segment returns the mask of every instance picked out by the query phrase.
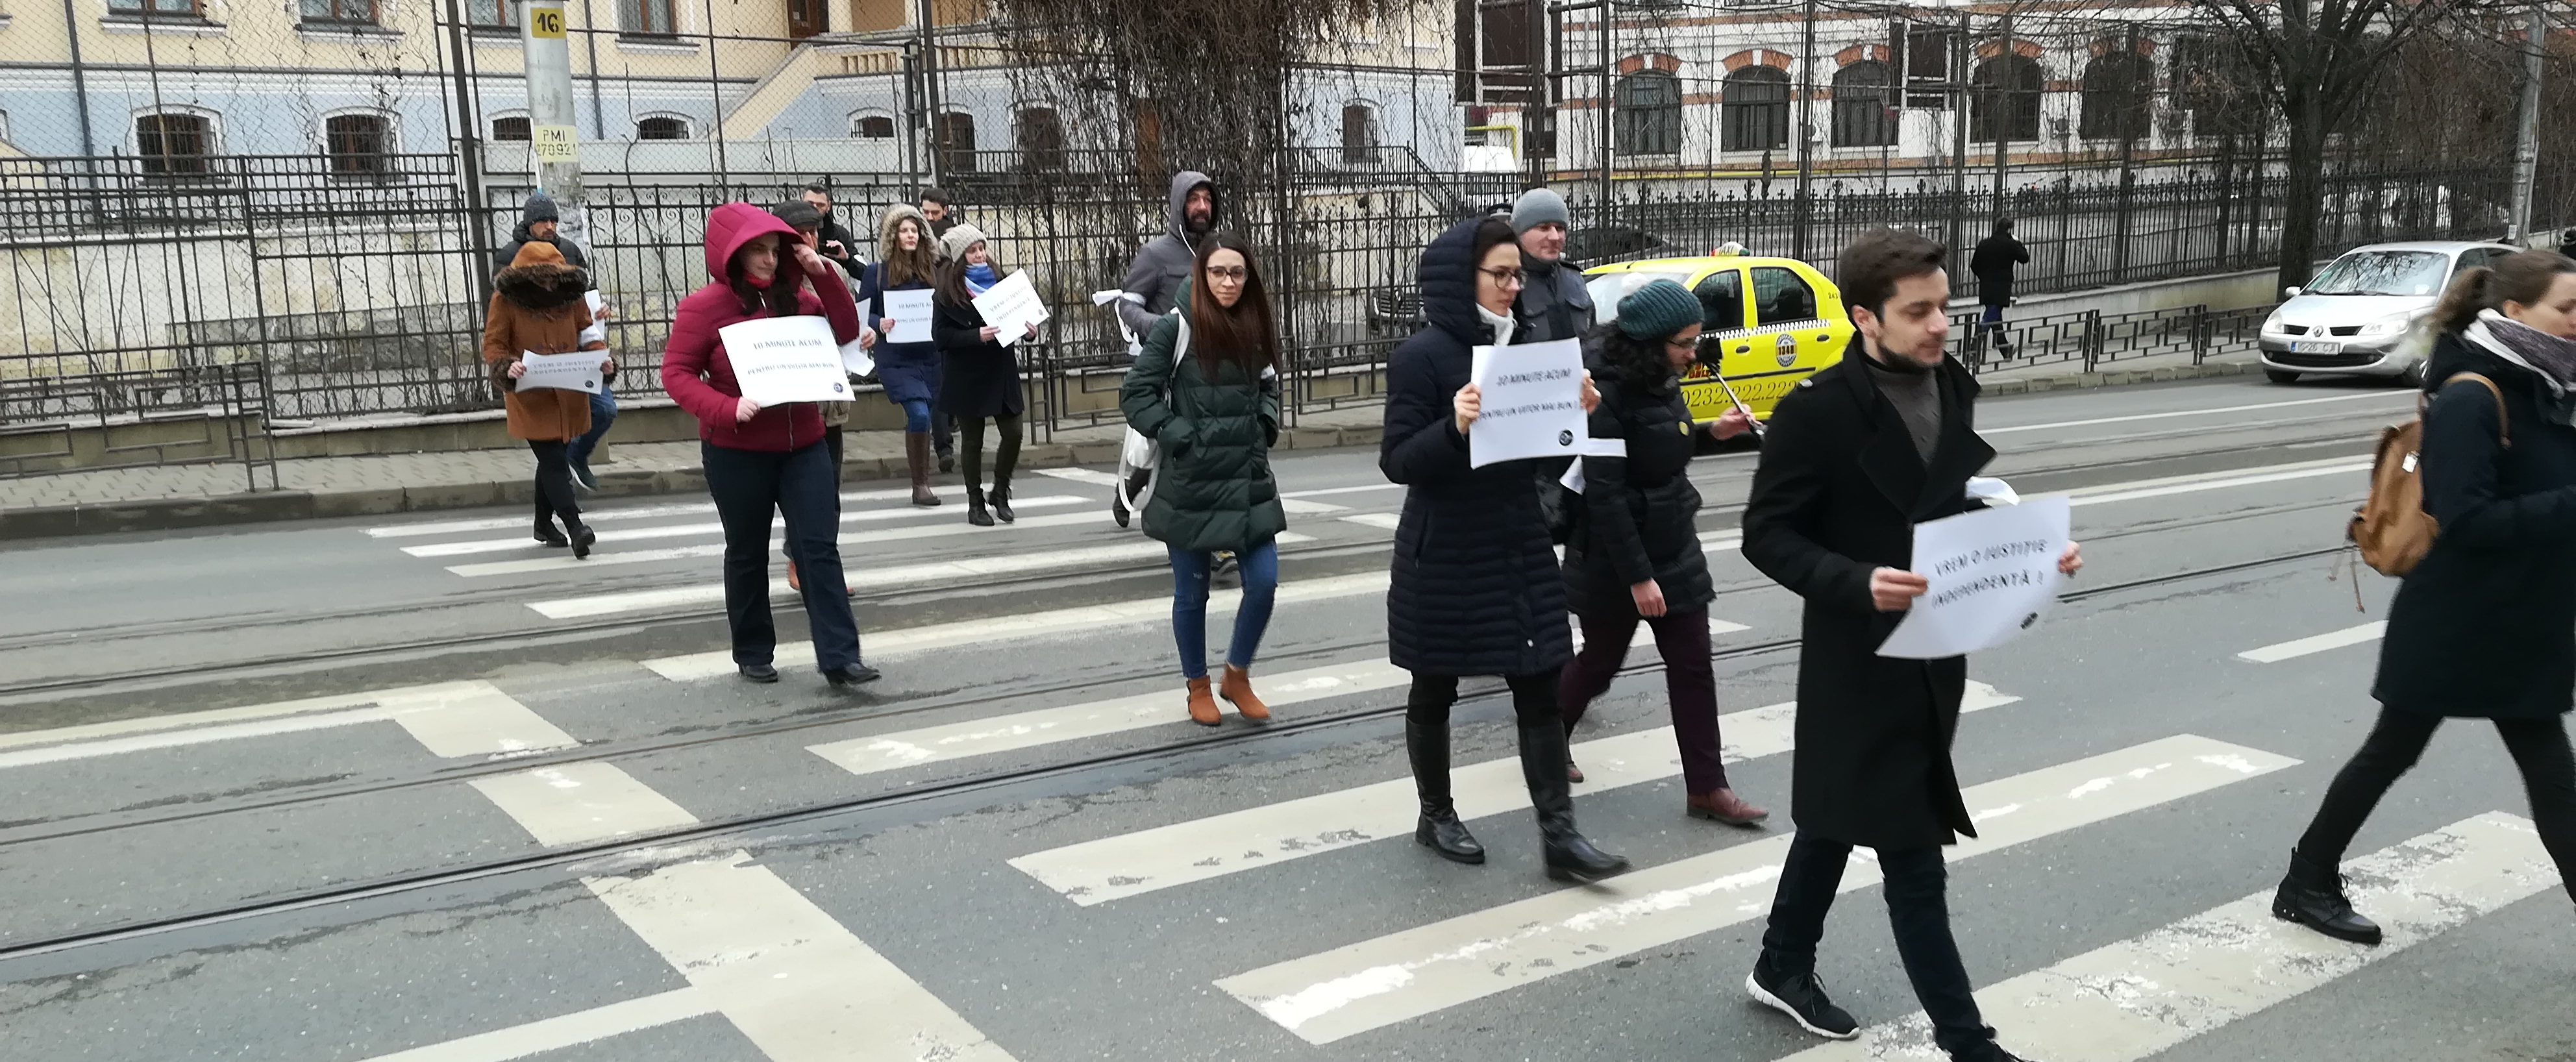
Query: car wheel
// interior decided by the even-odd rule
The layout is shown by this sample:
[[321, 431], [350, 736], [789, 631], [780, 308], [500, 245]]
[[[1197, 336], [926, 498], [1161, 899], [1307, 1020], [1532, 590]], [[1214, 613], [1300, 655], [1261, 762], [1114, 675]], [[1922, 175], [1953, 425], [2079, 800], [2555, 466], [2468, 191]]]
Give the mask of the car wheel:
[[2300, 373], [2284, 370], [2266, 368], [2263, 373], [2269, 382], [2276, 384], [2291, 384], [2299, 381]]

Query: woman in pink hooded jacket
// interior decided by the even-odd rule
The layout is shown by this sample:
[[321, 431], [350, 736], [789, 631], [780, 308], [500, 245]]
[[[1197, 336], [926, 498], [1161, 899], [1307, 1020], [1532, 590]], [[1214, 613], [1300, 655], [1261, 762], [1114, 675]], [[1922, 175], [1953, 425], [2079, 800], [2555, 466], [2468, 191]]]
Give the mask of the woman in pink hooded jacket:
[[748, 320], [802, 315], [826, 317], [839, 344], [856, 340], [865, 332], [839, 271], [824, 261], [775, 215], [747, 203], [719, 206], [707, 220], [705, 260], [713, 282], [685, 298], [677, 308], [662, 365], [663, 387], [679, 406], [700, 420], [704, 474], [725, 532], [724, 582], [734, 659], [745, 679], [764, 683], [777, 681], [767, 565], [773, 513], [784, 516], [787, 553], [803, 573], [802, 590], [818, 664], [833, 686], [874, 681], [880, 674], [862, 662], [853, 612], [840, 588], [844, 582], [837, 547], [837, 492], [819, 409], [809, 402], [768, 409], [743, 396], [718, 330]]

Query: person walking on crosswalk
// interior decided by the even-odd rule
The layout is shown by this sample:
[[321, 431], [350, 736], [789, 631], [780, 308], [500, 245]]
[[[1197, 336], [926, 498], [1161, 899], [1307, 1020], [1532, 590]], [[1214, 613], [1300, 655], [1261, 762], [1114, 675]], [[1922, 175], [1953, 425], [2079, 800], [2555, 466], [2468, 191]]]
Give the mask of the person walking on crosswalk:
[[[824, 431], [824, 442], [833, 480], [836, 518], [839, 510], [839, 497], [844, 455], [844, 430], [851, 414], [851, 403], [847, 401], [817, 403]], [[785, 201], [770, 208], [771, 213], [795, 229], [802, 242], [830, 260], [822, 241], [828, 219], [809, 199]], [[791, 554], [785, 561], [790, 591], [801, 593], [802, 585], [799, 571]], [[862, 342], [872, 342], [875, 333], [862, 323]], [[844, 586], [844, 593], [854, 593], [851, 588]]]
[[[970, 525], [985, 526], [1016, 521], [1010, 505], [1010, 482], [1022, 443], [1023, 384], [1013, 347], [1003, 344], [997, 328], [987, 324], [972, 300], [1002, 281], [984, 233], [970, 225], [959, 224], [944, 234], [931, 330], [942, 360], [938, 415], [953, 418], [959, 428]], [[989, 421], [999, 434], [989, 495], [981, 479], [985, 430]], [[1032, 324], [1023, 339], [1034, 339], [1038, 330]]]
[[[527, 443], [535, 455], [534, 537], [549, 547], [570, 547], [576, 559], [588, 559], [597, 534], [583, 522], [577, 501], [568, 448], [590, 430], [591, 408], [588, 393], [561, 389], [521, 390], [516, 383], [527, 371], [522, 355], [605, 350], [605, 342], [584, 339], [582, 333], [593, 324], [584, 296], [590, 285], [586, 270], [572, 266], [552, 243], [533, 239], [522, 246], [507, 268], [495, 275], [481, 354], [504, 398], [509, 436]], [[615, 367], [603, 352], [599, 368], [604, 375]]]
[[734, 662], [746, 680], [776, 683], [774, 625], [769, 601], [768, 550], [775, 518], [783, 518], [789, 553], [802, 571], [802, 594], [819, 668], [834, 687], [874, 681], [880, 673], [864, 664], [838, 550], [839, 509], [820, 414], [812, 402], [768, 409], [743, 396], [720, 330], [746, 321], [802, 315], [826, 318], [836, 343], [856, 342], [865, 330], [840, 273], [775, 215], [749, 204], [734, 203], [716, 207], [705, 227], [705, 264], [714, 281], [685, 298], [676, 309], [661, 371], [665, 390], [678, 406], [700, 420], [704, 474], [724, 532], [724, 586]]
[[[1281, 425], [1280, 349], [1269, 301], [1249, 243], [1239, 236], [1222, 233], [1203, 242], [1173, 311], [1155, 321], [1122, 385], [1119, 404], [1131, 427], [1162, 448], [1153, 490], [1142, 514], [1145, 535], [1166, 543], [1174, 576], [1173, 625], [1187, 690], [1187, 714], [1199, 725], [1218, 725], [1220, 696], [1248, 722], [1268, 722], [1271, 713], [1253, 690], [1249, 669], [1272, 613], [1279, 576], [1277, 536], [1286, 529], [1285, 513], [1267, 455]], [[1206, 610], [1216, 550], [1237, 555], [1243, 584], [1221, 684], [1212, 691], [1206, 668]]]
[[880, 337], [873, 348], [878, 380], [888, 401], [903, 409], [905, 454], [912, 490], [911, 504], [936, 507], [941, 501], [930, 485], [934, 449], [935, 405], [940, 384], [940, 356], [925, 326], [917, 336], [896, 321], [888, 307], [891, 293], [930, 293], [937, 278], [935, 240], [919, 210], [900, 204], [887, 209], [880, 227], [880, 259], [864, 268], [856, 298], [864, 308], [863, 316]]
[[[1715, 592], [1696, 524], [1702, 500], [1687, 472], [1702, 433], [1680, 391], [1681, 372], [1695, 362], [1704, 321], [1700, 302], [1689, 290], [1667, 279], [1642, 286], [1618, 303], [1614, 322], [1596, 327], [1587, 344], [1602, 398], [1589, 420], [1592, 437], [1622, 441], [1622, 455], [1582, 457], [1582, 490], [1563, 564], [1569, 604], [1583, 631], [1583, 647], [1562, 672], [1558, 697], [1569, 738], [1591, 701], [1609, 689], [1641, 620], [1652, 629], [1663, 661], [1673, 727], [1680, 749], [1689, 816], [1743, 826], [1760, 823], [1769, 813], [1743, 800], [1730, 788], [1722, 757], [1707, 611]], [[1751, 432], [1751, 420], [1739, 408], [1712, 422], [1706, 433], [1727, 440]], [[1582, 782], [1580, 769], [1568, 762], [1568, 779]]]
[[[1802, 382], [1776, 407], [1744, 514], [1743, 556], [1764, 574], [1804, 599], [1793, 760], [1793, 842], [1786, 856], [1759, 958], [1745, 984], [1755, 1001], [1783, 1011], [1811, 1033], [1840, 1040], [1858, 1036], [1858, 1023], [1830, 999], [1816, 971], [1816, 951], [1853, 847], [1875, 849], [1898, 953], [1941, 1049], [1958, 1062], [2015, 1062], [1983, 1022], [1949, 922], [1943, 847], [1976, 835], [1950, 756], [1967, 679], [1965, 658], [1926, 661], [1881, 657], [1876, 652], [1928, 583], [1909, 570], [1914, 524], [1967, 511], [1966, 484], [1996, 453], [1973, 429], [1974, 377], [1944, 350], [1948, 335], [1946, 249], [1919, 235], [1883, 228], [1860, 238], [1842, 253], [1838, 275], [1858, 337], [1839, 363]], [[2069, 576], [2082, 566], [2071, 543], [2058, 562]]]
[[[1164, 232], [1145, 244], [1137, 253], [1123, 282], [1123, 297], [1111, 304], [1127, 331], [1142, 338], [1174, 308], [1204, 244], [1220, 222], [1218, 188], [1210, 176], [1194, 171], [1181, 171], [1172, 178], [1166, 207]], [[1144, 494], [1151, 469], [1132, 470], [1123, 484], [1112, 488], [1112, 517], [1122, 529], [1130, 523], [1129, 499]]]
[[[1565, 593], [1532, 461], [1512, 461], [1471, 468], [1467, 436], [1480, 412], [1480, 394], [1470, 381], [1474, 347], [1511, 345], [1516, 328], [1511, 312], [1523, 277], [1513, 228], [1499, 217], [1464, 220], [1432, 240], [1416, 267], [1428, 326], [1397, 347], [1390, 359], [1380, 469], [1407, 492], [1396, 535], [1387, 605], [1390, 661], [1412, 673], [1405, 741], [1421, 805], [1416, 840], [1455, 862], [1482, 863], [1486, 853], [1457, 815], [1451, 795], [1448, 721], [1462, 675], [1500, 675], [1512, 693], [1523, 772], [1543, 838], [1544, 863], [1551, 877], [1589, 882], [1627, 870], [1629, 860], [1600, 850], [1577, 831], [1567, 773], [1567, 739], [1557, 700], [1558, 675], [1572, 654]], [[1594, 410], [1599, 397], [1588, 378], [1582, 384], [1582, 406]]]
[[2337, 774], [2291, 855], [2272, 913], [2336, 938], [2375, 946], [2382, 929], [2354, 909], [2338, 872], [2345, 850], [2384, 794], [2416, 763], [2445, 718], [2491, 719], [2523, 779], [2539, 836], [2572, 891], [2576, 891], [2576, 757], [2561, 719], [2576, 703], [2576, 484], [2576, 263], [2556, 253], [2534, 250], [2463, 272], [2446, 292], [2431, 322], [2439, 331], [2426, 377], [2430, 399], [2418, 456], [2424, 509], [2439, 528], [2429, 550], [2403, 578], [2390, 609], [2372, 692], [2381, 709], [2362, 747]]

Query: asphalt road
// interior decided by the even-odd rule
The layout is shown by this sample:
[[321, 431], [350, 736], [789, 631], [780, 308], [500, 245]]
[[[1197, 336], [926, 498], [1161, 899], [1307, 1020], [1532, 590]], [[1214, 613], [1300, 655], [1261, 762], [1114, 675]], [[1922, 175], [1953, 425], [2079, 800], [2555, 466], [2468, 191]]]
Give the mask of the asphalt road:
[[[1276, 469], [1293, 504], [1281, 602], [1261, 658], [1278, 722], [1201, 730], [1182, 719], [1159, 545], [1107, 522], [1100, 469], [1031, 470], [1015, 528], [969, 529], [957, 502], [923, 513], [877, 491], [856, 492], [844, 528], [870, 657], [887, 678], [851, 696], [826, 689], [801, 645], [782, 647], [779, 686], [741, 685], [724, 660], [712, 517], [693, 496], [620, 502], [597, 513], [602, 552], [585, 566], [533, 545], [516, 511], [33, 543], [1, 559], [0, 1059], [551, 1060], [1840, 1059], [1929, 1057], [1866, 865], [1857, 864], [1821, 957], [1827, 982], [1872, 1032], [1859, 1046], [1825, 1048], [1741, 998], [1787, 826], [1797, 605], [1732, 550], [1751, 454], [1703, 459], [1723, 724], [1737, 790], [1780, 813], [1765, 831], [1687, 820], [1650, 645], [1577, 733], [1582, 826], [1641, 869], [1590, 890], [1545, 880], [1494, 684], [1457, 712], [1457, 787], [1492, 862], [1452, 866], [1414, 846], [1400, 723], [1403, 675], [1383, 664], [1383, 578], [1397, 492], [1363, 452], [1284, 455]], [[2068, 491], [2091, 565], [2055, 614], [2012, 645], [1977, 657], [1956, 759], [1987, 839], [1952, 851], [1952, 911], [1990, 1023], [2035, 1060], [2576, 1059], [2569, 896], [2539, 851], [2503, 750], [2475, 725], [2448, 730], [2354, 845], [2353, 884], [2392, 940], [2369, 952], [2278, 926], [2262, 910], [2288, 845], [2373, 713], [2365, 692], [2391, 583], [2334, 555], [2376, 431], [2409, 408], [2405, 393], [2225, 381], [1993, 399], [1979, 411], [2001, 474], [2025, 495]]]

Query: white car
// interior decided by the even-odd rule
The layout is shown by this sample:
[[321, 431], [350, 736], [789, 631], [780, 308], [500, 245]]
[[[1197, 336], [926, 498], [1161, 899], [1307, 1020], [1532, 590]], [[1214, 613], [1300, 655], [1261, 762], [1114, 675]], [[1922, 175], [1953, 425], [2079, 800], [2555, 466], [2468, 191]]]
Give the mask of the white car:
[[2292, 383], [2305, 376], [2371, 377], [2421, 385], [2431, 346], [2420, 325], [2431, 313], [2448, 284], [2460, 272], [2516, 252], [2511, 246], [2486, 242], [2411, 242], [2371, 245], [2349, 251], [2325, 267], [2308, 286], [2285, 289], [2285, 302], [2263, 323], [2258, 342], [2265, 375], [2274, 383]]

